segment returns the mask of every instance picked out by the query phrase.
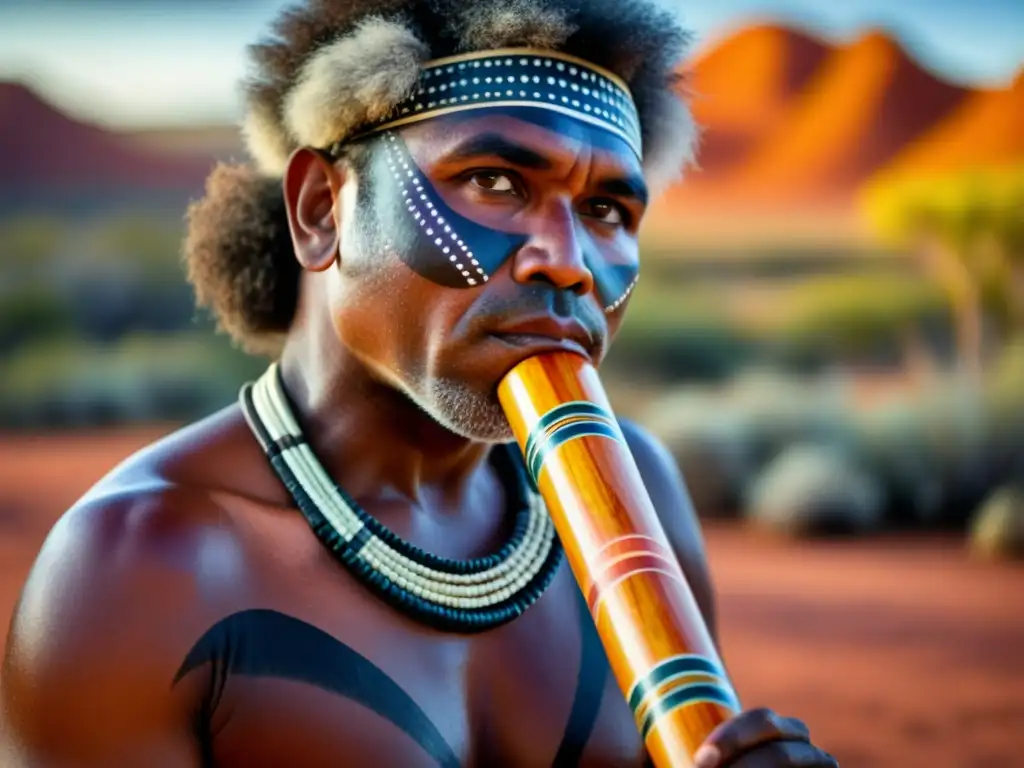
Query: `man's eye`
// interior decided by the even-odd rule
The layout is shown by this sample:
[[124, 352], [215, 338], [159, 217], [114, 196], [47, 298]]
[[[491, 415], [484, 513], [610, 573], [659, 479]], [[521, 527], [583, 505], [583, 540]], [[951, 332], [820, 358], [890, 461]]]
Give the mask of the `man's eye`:
[[470, 178], [473, 184], [490, 192], [505, 194], [516, 194], [516, 187], [509, 175], [495, 171], [475, 172]]
[[590, 203], [587, 207], [587, 215], [597, 219], [603, 223], [614, 225], [616, 226], [625, 224], [627, 217], [621, 206], [613, 202], [597, 200]]

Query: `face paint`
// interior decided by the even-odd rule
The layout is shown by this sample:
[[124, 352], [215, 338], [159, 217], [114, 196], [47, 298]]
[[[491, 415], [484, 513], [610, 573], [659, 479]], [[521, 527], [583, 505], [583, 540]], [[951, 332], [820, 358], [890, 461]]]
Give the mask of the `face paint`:
[[[391, 131], [373, 140], [371, 167], [373, 179], [370, 205], [377, 215], [390, 244], [408, 267], [421, 276], [439, 285], [452, 288], [473, 288], [484, 283], [529, 240], [529, 234], [508, 232], [481, 225], [451, 209], [415, 162], [401, 137]], [[633, 253], [623, 260], [612, 261], [588, 248], [585, 243], [584, 261], [594, 278], [596, 290], [606, 312], [612, 312], [618, 308], [633, 289], [638, 279], [639, 265]]]
[[614, 312], [625, 300], [633, 290], [639, 278], [639, 264], [634, 257], [620, 263], [611, 262], [605, 257], [585, 253], [585, 263], [592, 274], [595, 282], [595, 289], [602, 302], [603, 308], [606, 313]]
[[528, 240], [528, 235], [501, 232], [481, 225], [455, 212], [446, 205], [423, 171], [416, 165], [403, 140], [396, 134], [388, 132], [374, 142], [374, 186], [377, 191], [376, 207], [381, 221], [404, 262], [416, 273], [442, 286], [456, 288], [474, 287], [483, 283]]

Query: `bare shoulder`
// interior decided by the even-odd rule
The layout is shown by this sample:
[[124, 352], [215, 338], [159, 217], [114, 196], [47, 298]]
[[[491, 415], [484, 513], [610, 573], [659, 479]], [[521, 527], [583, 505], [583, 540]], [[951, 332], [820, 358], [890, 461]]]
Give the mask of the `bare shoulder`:
[[[204, 559], [230, 541], [230, 528], [205, 475], [190, 468], [208, 463], [220, 434], [210, 424], [167, 438], [129, 458], [62, 515], [45, 540], [22, 591], [12, 619], [0, 679], [0, 714], [7, 739], [41, 763], [75, 760], [76, 765], [100, 764], [141, 734], [166, 734], [169, 743], [184, 744], [197, 698], [195, 689], [171, 690], [177, 665], [218, 609], [203, 598]], [[123, 753], [122, 758], [136, 760], [144, 753]]]
[[644, 427], [627, 419], [619, 419], [619, 423], [663, 527], [690, 585], [712, 634], [716, 636], [714, 592], [709, 572], [701, 526], [677, 463], [665, 446]]

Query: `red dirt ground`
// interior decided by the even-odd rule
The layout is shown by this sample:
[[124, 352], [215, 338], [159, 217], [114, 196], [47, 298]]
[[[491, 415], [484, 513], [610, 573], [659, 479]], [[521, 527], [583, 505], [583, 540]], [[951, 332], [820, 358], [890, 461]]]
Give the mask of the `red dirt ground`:
[[[723, 653], [746, 707], [765, 705], [806, 720], [817, 742], [837, 756], [845, 768], [1024, 768], [1024, 567], [971, 562], [959, 541], [938, 538], [799, 544], [768, 540], [718, 523], [707, 530], [709, 556], [719, 595]], [[0, 437], [0, 622], [5, 628], [20, 585], [42, 539], [57, 515], [113, 464], [163, 430], [151, 429], [83, 436]]]

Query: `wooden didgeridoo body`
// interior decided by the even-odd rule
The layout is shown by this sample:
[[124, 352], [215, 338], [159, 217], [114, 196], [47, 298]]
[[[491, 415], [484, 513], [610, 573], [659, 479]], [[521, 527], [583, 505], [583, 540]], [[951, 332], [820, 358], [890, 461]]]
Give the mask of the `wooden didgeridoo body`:
[[633, 457], [624, 440], [595, 369], [583, 357], [570, 353], [553, 353], [525, 360], [508, 373], [499, 385], [498, 394], [530, 472], [545, 501], [573, 572], [587, 601], [615, 677], [633, 713], [645, 746], [657, 768], [693, 768], [693, 754], [714, 728], [740, 711], [740, 706], [682, 570], [671, 549]]

